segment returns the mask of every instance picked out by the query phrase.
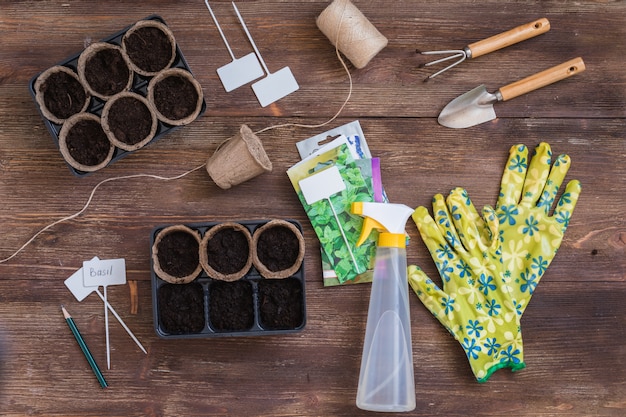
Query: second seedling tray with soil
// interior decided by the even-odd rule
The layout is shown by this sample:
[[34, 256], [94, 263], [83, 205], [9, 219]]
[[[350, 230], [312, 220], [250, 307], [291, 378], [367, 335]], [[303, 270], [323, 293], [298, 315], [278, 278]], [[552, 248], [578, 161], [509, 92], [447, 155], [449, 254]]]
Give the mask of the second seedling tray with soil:
[[[303, 258], [304, 246], [300, 224], [293, 220], [260, 220], [231, 222], [160, 226], [153, 230], [151, 241], [151, 272], [154, 328], [159, 337], [176, 339], [227, 336], [251, 336], [292, 333], [303, 330], [306, 320], [305, 285]], [[217, 258], [216, 251], [225, 252], [214, 262], [207, 262], [207, 255], [202, 255], [202, 251]], [[225, 225], [226, 232], [214, 233]], [[170, 276], [169, 273], [186, 277], [180, 279]], [[228, 260], [232, 260], [237, 266], [228, 266]], [[225, 270], [224, 274], [216, 272], [213, 268]], [[293, 268], [287, 267], [285, 263], [295, 263]], [[246, 235], [246, 240], [237, 234]], [[273, 274], [272, 270], [282, 269]], [[175, 265], [183, 259], [183, 264]], [[242, 273], [232, 273], [240, 269]], [[260, 264], [260, 258], [266, 265]], [[169, 256], [164, 251], [171, 251]], [[265, 277], [274, 274], [273, 278]]]

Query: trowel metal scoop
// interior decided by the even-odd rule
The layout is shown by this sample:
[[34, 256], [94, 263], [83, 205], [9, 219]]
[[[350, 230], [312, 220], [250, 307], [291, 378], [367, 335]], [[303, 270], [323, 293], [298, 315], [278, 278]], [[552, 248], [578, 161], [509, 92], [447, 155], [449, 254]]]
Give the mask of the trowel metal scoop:
[[547, 32], [550, 28], [550, 23], [545, 17], [531, 22], [527, 23], [485, 39], [472, 43], [460, 50], [424, 51], [416, 51], [419, 53], [425, 55], [446, 54], [446, 57], [421, 65], [421, 67], [427, 67], [451, 60], [456, 59], [456, 61], [426, 78], [426, 81], [461, 63], [465, 60], [479, 57], [503, 48], [531, 38]]
[[454, 99], [443, 109], [438, 118], [438, 122], [444, 126], [452, 128], [465, 128], [477, 125], [495, 119], [496, 115], [492, 105], [500, 101], [506, 101], [585, 71], [585, 65], [583, 59], [579, 57], [502, 87], [494, 93], [489, 93], [484, 84]]

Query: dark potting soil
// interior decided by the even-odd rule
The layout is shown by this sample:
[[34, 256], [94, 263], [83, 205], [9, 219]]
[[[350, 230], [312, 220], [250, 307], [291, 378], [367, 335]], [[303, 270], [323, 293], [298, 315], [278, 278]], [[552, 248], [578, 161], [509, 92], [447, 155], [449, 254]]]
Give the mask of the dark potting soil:
[[258, 288], [259, 292], [260, 320], [262, 326], [269, 329], [294, 329], [301, 325], [303, 321], [303, 296], [301, 284], [296, 278], [287, 278], [285, 279], [266, 279], [260, 280]]
[[249, 245], [245, 235], [241, 232], [231, 227], [226, 227], [216, 233], [209, 241], [207, 245], [207, 252], [208, 264], [216, 271], [226, 275], [235, 273], [241, 270], [246, 264], [249, 258]]
[[192, 84], [186, 79], [177, 75], [172, 75], [165, 78], [156, 84], [154, 88], [154, 97], [155, 105], [161, 114], [171, 120], [180, 120], [189, 116], [196, 110], [198, 98], [198, 93]]
[[152, 123], [152, 117], [150, 111], [144, 103], [132, 97], [122, 97], [114, 102], [109, 110], [108, 121], [109, 126], [117, 139], [125, 144], [133, 145], [144, 140], [151, 131]]
[[87, 98], [85, 90], [79, 80], [64, 72], [57, 72], [50, 75], [42, 85], [41, 90], [46, 108], [53, 114], [60, 119], [66, 119], [75, 114], [81, 111]]
[[259, 259], [267, 269], [273, 272], [285, 270], [294, 265], [297, 259], [299, 252], [299, 241], [297, 237], [289, 228], [282, 226], [274, 226], [263, 231], [257, 242], [257, 254]]
[[183, 277], [189, 275], [194, 272], [199, 263], [199, 245], [196, 239], [188, 233], [181, 231], [174, 231], [163, 237], [158, 246], [158, 258], [161, 269], [168, 274], [174, 277]]
[[107, 157], [111, 147], [111, 144], [102, 128], [101, 124], [97, 121], [88, 119], [78, 121], [68, 132], [66, 138], [66, 145], [71, 156], [78, 162], [87, 166], [94, 166], [103, 162]]
[[216, 331], [240, 331], [250, 329], [254, 323], [253, 294], [250, 282], [242, 280], [232, 282], [216, 281], [210, 286], [209, 305], [209, 320]]
[[197, 283], [190, 283], [188, 284], [166, 284], [159, 288], [158, 293], [159, 317], [160, 323], [163, 330], [171, 334], [197, 333], [202, 331], [205, 325], [203, 287]]
[[107, 96], [115, 94], [125, 89], [129, 79], [130, 71], [127, 64], [119, 50], [111, 49], [104, 49], [97, 52], [89, 58], [85, 65], [85, 77], [92, 89], [100, 94]]
[[125, 49], [129, 57], [136, 66], [147, 72], [157, 72], [167, 67], [172, 57], [172, 45], [170, 40], [164, 32], [155, 27], [142, 27], [132, 32], [124, 41]]

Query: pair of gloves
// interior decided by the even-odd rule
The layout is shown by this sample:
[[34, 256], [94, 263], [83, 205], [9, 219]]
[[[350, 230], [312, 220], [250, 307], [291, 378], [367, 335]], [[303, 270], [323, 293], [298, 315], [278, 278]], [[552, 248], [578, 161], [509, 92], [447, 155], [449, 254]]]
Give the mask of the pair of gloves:
[[412, 216], [441, 276], [442, 288], [436, 285], [419, 267], [412, 265], [407, 268], [409, 284], [421, 301], [462, 346], [468, 358], [472, 371], [479, 382], [485, 382], [496, 370], [509, 367], [514, 371], [525, 367], [520, 322], [521, 317], [537, 285], [559, 248], [581, 190], [580, 184], [576, 179], [569, 182], [551, 214], [552, 206], [570, 165], [570, 158], [566, 155], [559, 155], [552, 165], [551, 147], [546, 143], [540, 143], [529, 163], [527, 146], [519, 145], [512, 147], [501, 182], [500, 194], [495, 209], [487, 206], [479, 214], [464, 189], [456, 187], [445, 199], [440, 193], [433, 198], [433, 215], [424, 207], [418, 207]]

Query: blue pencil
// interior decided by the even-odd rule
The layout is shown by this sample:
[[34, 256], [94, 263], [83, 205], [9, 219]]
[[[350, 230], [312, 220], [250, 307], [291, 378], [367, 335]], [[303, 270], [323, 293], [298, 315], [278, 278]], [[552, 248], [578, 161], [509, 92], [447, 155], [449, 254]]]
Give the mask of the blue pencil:
[[72, 318], [63, 305], [62, 307], [62, 311], [67, 323], [71, 330], [86, 358], [88, 362], [96, 376], [102, 388], [109, 387], [105, 379], [81, 335]]

